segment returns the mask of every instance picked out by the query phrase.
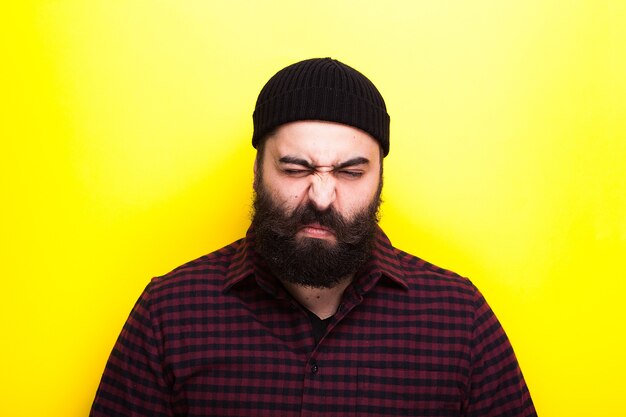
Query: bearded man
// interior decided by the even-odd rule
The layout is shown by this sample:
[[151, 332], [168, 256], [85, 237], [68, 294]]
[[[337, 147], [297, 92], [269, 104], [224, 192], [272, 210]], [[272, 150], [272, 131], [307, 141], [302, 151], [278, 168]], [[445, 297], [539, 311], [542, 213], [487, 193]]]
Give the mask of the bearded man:
[[481, 294], [468, 280], [393, 247], [377, 223], [382, 184], [383, 158], [389, 153], [389, 119], [383, 97], [363, 74], [336, 60], [325, 58], [302, 61], [282, 69], [261, 89], [253, 116], [254, 128], [252, 143], [257, 149], [254, 187], [255, 193], [253, 222], [245, 238], [152, 280], [133, 309], [109, 359], [91, 411], [92, 416], [472, 416], [536, 416], [532, 401], [507, 336]]

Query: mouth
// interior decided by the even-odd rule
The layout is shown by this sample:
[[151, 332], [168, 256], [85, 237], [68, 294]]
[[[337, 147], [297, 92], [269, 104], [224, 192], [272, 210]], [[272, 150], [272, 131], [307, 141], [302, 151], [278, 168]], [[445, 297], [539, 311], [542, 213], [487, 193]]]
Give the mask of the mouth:
[[321, 225], [317, 223], [312, 223], [301, 226], [298, 231], [299, 235], [312, 238], [323, 239], [335, 239], [335, 234], [332, 229]]

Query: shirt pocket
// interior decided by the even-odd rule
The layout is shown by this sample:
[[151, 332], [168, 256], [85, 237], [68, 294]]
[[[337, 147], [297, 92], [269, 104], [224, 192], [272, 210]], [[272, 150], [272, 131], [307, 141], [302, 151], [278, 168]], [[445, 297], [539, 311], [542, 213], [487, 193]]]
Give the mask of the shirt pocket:
[[357, 399], [356, 410], [358, 416], [459, 416], [461, 408], [461, 396], [458, 386], [449, 373], [441, 371], [428, 369], [376, 368], [363, 367], [358, 370], [357, 383]]

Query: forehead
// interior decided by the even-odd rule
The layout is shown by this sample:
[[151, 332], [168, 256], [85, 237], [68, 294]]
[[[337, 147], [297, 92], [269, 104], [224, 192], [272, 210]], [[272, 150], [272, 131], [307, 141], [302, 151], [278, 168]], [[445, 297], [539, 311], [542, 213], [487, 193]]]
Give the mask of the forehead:
[[318, 121], [298, 121], [282, 125], [272, 134], [267, 139], [265, 145], [265, 151], [277, 159], [286, 156], [295, 156], [304, 159], [317, 166], [331, 166], [356, 157], [363, 157], [367, 159], [373, 164], [377, 164], [380, 158], [380, 147], [377, 141], [369, 134], [359, 129], [350, 126], [332, 122]]

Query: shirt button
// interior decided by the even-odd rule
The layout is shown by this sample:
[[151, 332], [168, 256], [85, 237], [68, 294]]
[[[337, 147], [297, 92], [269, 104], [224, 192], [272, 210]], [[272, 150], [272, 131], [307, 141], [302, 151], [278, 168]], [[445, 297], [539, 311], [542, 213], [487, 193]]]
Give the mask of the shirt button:
[[312, 374], [316, 374], [318, 372], [319, 368], [316, 362], [314, 361], [312, 362], [311, 363], [311, 372]]

